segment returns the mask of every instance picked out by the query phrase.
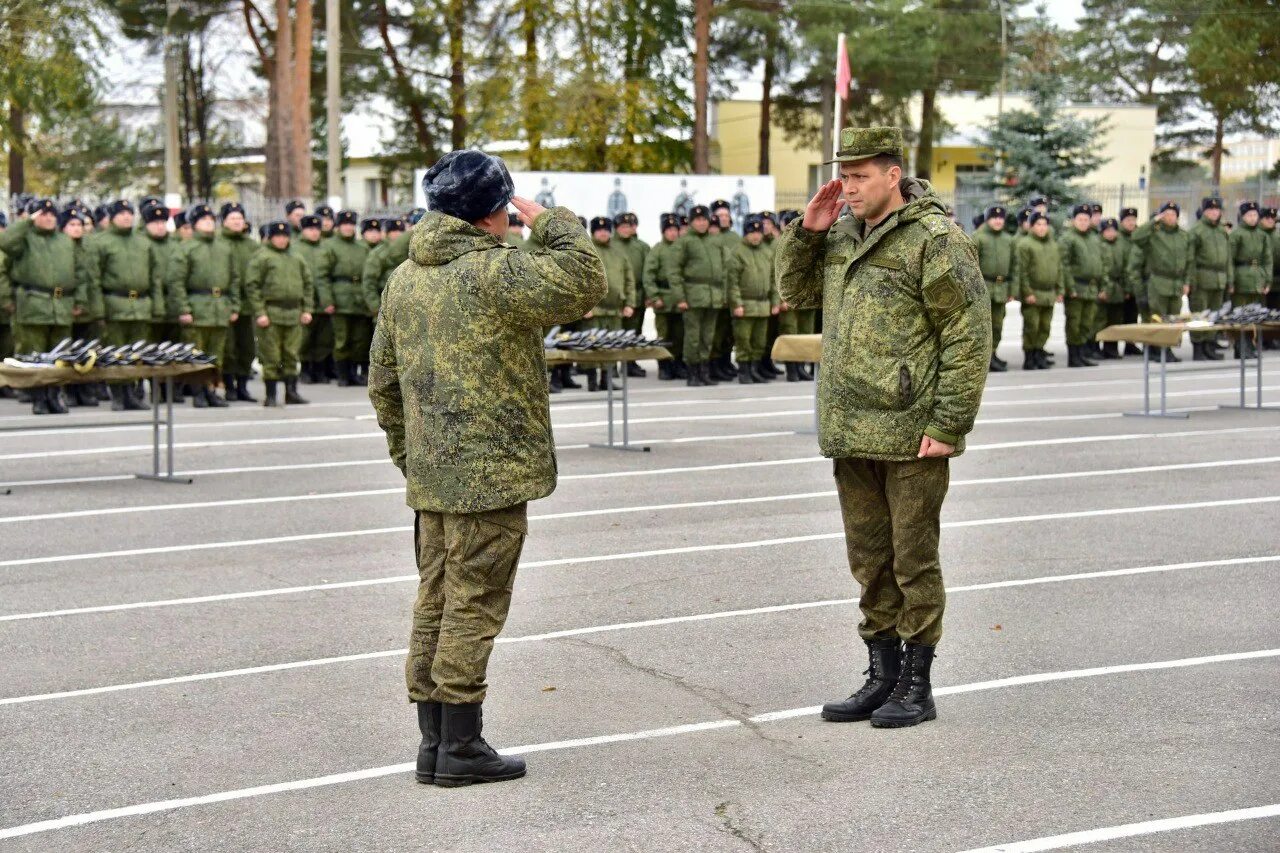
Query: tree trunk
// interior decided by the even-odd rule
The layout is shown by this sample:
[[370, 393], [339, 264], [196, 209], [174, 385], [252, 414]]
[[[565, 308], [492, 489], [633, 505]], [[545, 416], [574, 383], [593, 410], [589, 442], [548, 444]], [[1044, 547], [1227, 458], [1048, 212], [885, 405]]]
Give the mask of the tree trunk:
[[[832, 110], [835, 94], [835, 83], [834, 76], [823, 77], [820, 83], [820, 99], [819, 112], [821, 117], [820, 140], [820, 163], [824, 162], [833, 155], [834, 147], [834, 115]], [[835, 174], [834, 167], [830, 173], [826, 173], [823, 167], [819, 165], [819, 173], [817, 183], [819, 187]], [[818, 186], [810, 186], [810, 192], [816, 192]]]
[[693, 173], [706, 175], [709, 171], [708, 110], [708, 76], [710, 28], [713, 0], [694, 0], [694, 22], [695, 48], [693, 74], [694, 86]]
[[453, 150], [464, 149], [466, 144], [467, 127], [464, 34], [465, 3], [461, 0], [449, 0], [447, 26], [449, 43], [450, 69], [449, 85], [451, 110], [451, 145]]
[[266, 161], [266, 197], [279, 199], [289, 195], [292, 188], [292, 166], [290, 161], [296, 150], [293, 140], [293, 101], [292, 90], [293, 79], [291, 59], [293, 54], [293, 28], [290, 22], [290, 0], [276, 0], [276, 27], [272, 72], [269, 83], [268, 114], [268, 147]]
[[311, 106], [312, 56], [314, 25], [313, 5], [312, 0], [296, 0], [294, 37], [293, 37], [291, 122], [292, 126], [291, 178], [288, 196], [309, 199], [313, 198], [313, 164], [311, 148]]
[[770, 27], [765, 36], [765, 50], [760, 117], [758, 175], [769, 175], [770, 169], [771, 116], [772, 100], [772, 88], [775, 72], [774, 64], [776, 32]]
[[925, 180], [930, 178], [933, 159], [933, 139], [935, 131], [936, 109], [936, 89], [927, 88], [922, 91], [922, 100], [920, 134], [918, 143], [914, 175]]
[[24, 166], [25, 128], [25, 115], [22, 106], [15, 100], [11, 100], [9, 106], [9, 123], [13, 141], [9, 144], [8, 159], [8, 169], [9, 191], [12, 196], [25, 192], [25, 170]]
[[1219, 113], [1215, 115], [1214, 142], [1211, 151], [1212, 177], [1212, 184], [1216, 194], [1221, 184], [1221, 175], [1223, 151], [1224, 126], [1225, 122], [1223, 114]]
[[538, 27], [537, 15], [539, 0], [522, 0], [522, 30], [525, 41], [525, 51], [523, 59], [524, 82], [522, 94], [525, 131], [527, 139], [527, 168], [537, 172], [543, 169], [542, 140], [543, 136], [542, 107], [544, 96], [539, 70]]

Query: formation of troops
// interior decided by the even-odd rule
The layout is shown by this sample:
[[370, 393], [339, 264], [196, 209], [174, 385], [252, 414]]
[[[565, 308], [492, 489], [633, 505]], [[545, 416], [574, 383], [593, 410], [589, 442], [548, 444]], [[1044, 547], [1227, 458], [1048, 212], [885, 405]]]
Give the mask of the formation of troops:
[[[1045, 348], [1055, 304], [1063, 302], [1069, 367], [1096, 366], [1098, 360], [1143, 354], [1136, 345], [1097, 344], [1095, 334], [1106, 326], [1180, 316], [1185, 295], [1193, 312], [1214, 311], [1228, 302], [1236, 306], [1267, 302], [1269, 307], [1280, 307], [1280, 237], [1276, 230], [1277, 210], [1249, 201], [1239, 204], [1235, 226], [1224, 221], [1222, 199], [1204, 198], [1190, 230], [1180, 225], [1181, 210], [1175, 202], [1164, 203], [1151, 221], [1139, 226], [1137, 208], [1124, 207], [1116, 218], [1103, 218], [1103, 206], [1095, 203], [1076, 204], [1059, 234], [1051, 223], [1047, 199], [1035, 198], [1011, 220], [1007, 207], [993, 206], [975, 221], [974, 239], [992, 304], [993, 344], [989, 370], [1002, 373], [1008, 365], [997, 355], [1008, 302], [1021, 302], [1023, 370], [1046, 369], [1054, 363]], [[1194, 360], [1222, 360], [1222, 346], [1212, 331], [1192, 334]], [[1235, 358], [1256, 358], [1255, 343], [1241, 335], [1235, 345]], [[1151, 352], [1173, 362], [1179, 360], [1171, 350]]]
[[[196, 205], [173, 214], [155, 197], [133, 204], [123, 199], [92, 209], [75, 200], [60, 207], [51, 199], [20, 199], [14, 223], [0, 220], [0, 356], [50, 349], [67, 337], [119, 345], [141, 340], [187, 342], [218, 358], [221, 386], [177, 388], [174, 401], [205, 407], [258, 402], [248, 386], [257, 360], [264, 383], [263, 405], [306, 404], [297, 384], [366, 385], [370, 341], [388, 278], [408, 258], [411, 227], [426, 213], [419, 207], [401, 217], [361, 218], [356, 211], [288, 202], [282, 218], [253, 231], [240, 204]], [[1095, 333], [1108, 325], [1179, 315], [1185, 295], [1193, 312], [1261, 302], [1280, 308], [1280, 247], [1275, 208], [1241, 203], [1234, 226], [1224, 220], [1221, 199], [1204, 198], [1191, 229], [1181, 226], [1179, 205], [1166, 202], [1152, 220], [1140, 226], [1136, 207], [1104, 219], [1101, 204], [1081, 204], [1055, 229], [1045, 198], [1035, 198], [1015, 216], [998, 204], [974, 221], [973, 237], [991, 298], [993, 338], [989, 370], [1005, 371], [1008, 364], [997, 355], [1008, 302], [1021, 302], [1023, 370], [1047, 369], [1055, 363], [1046, 347], [1055, 304], [1064, 304], [1069, 367], [1082, 367], [1143, 352], [1135, 345], [1096, 344]], [[562, 329], [641, 329], [650, 310], [659, 336], [671, 343], [672, 360], [659, 362], [659, 379], [701, 387], [726, 382], [812, 381], [811, 364], [775, 364], [769, 355], [777, 335], [820, 332], [820, 311], [789, 306], [779, 295], [773, 247], [780, 230], [800, 214], [794, 210], [748, 214], [737, 232], [728, 200], [661, 215], [661, 241], [651, 247], [637, 236], [638, 218], [628, 211], [581, 221], [606, 269], [609, 291], [589, 313]], [[115, 410], [146, 408], [143, 387], [136, 382], [21, 391], [37, 414], [67, 412], [67, 405], [94, 406], [108, 399]], [[576, 371], [593, 391], [609, 388], [617, 373], [562, 364], [549, 371], [550, 391], [581, 387]], [[1195, 360], [1221, 360], [1223, 347], [1212, 332], [1199, 332], [1192, 339]], [[535, 250], [514, 213], [506, 241], [520, 249]], [[1235, 357], [1255, 357], [1253, 341], [1237, 339]], [[629, 362], [628, 376], [645, 376], [645, 370]]]

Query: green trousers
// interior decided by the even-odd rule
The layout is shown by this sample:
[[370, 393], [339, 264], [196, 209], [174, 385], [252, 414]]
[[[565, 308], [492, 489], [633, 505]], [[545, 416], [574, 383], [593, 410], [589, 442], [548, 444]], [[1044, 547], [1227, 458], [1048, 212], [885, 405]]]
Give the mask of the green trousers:
[[623, 324], [622, 328], [642, 333], [644, 320], [646, 309], [642, 300], [640, 305], [635, 307], [632, 317], [623, 319]]
[[238, 376], [249, 376], [252, 372], [252, 365], [256, 355], [255, 318], [242, 314], [230, 327], [225, 347], [223, 372]]
[[753, 317], [734, 318], [733, 323], [734, 340], [738, 362], [754, 362], [764, 358], [769, 318], [765, 316]]
[[1003, 301], [993, 301], [991, 303], [992, 331], [992, 352], [995, 353], [1001, 341], [1003, 326], [1006, 314], [1006, 303]]
[[202, 326], [188, 325], [183, 328], [183, 342], [193, 344], [197, 349], [214, 357], [214, 363], [221, 373], [228, 372], [225, 366], [225, 350], [230, 331], [230, 326]]
[[1124, 324], [1124, 302], [1112, 303], [1099, 301], [1096, 306], [1094, 327], [1090, 340], [1096, 340], [1096, 334], [1108, 326]]
[[1094, 326], [1097, 303], [1096, 298], [1068, 297], [1064, 301], [1065, 305], [1066, 327], [1066, 341], [1068, 345], [1075, 346], [1087, 344]]
[[372, 318], [363, 315], [345, 314], [334, 314], [333, 318], [334, 340], [334, 358], [339, 361], [362, 363], [367, 362], [372, 339]]
[[711, 353], [712, 359], [718, 359], [727, 354], [732, 352], [734, 348], [734, 327], [732, 315], [728, 308], [717, 309], [715, 333], [712, 342]]
[[1238, 306], [1256, 304], [1262, 304], [1264, 300], [1263, 294], [1257, 292], [1247, 293], [1237, 292], [1232, 294], [1231, 299], [1233, 306]]
[[684, 316], [679, 313], [655, 313], [655, 328], [659, 338], [671, 342], [669, 350], [674, 358], [678, 359], [682, 357], [684, 337]]
[[1022, 306], [1023, 330], [1023, 347], [1024, 351], [1043, 349], [1048, 341], [1053, 313], [1053, 303], [1031, 305], [1023, 301]]
[[591, 319], [587, 321], [588, 327], [592, 327], [603, 330], [611, 331], [624, 329], [627, 320], [619, 315], [611, 316], [606, 316], [594, 315]]
[[107, 345], [116, 346], [133, 343], [140, 340], [152, 340], [152, 323], [147, 320], [128, 320], [126, 321], [106, 321], [104, 334]]
[[0, 361], [4, 358], [10, 357], [15, 354], [13, 326], [11, 316], [0, 307]]
[[49, 351], [65, 338], [72, 337], [71, 325], [49, 325], [13, 323], [12, 328], [13, 345], [15, 353], [22, 354], [36, 352], [44, 353]]
[[898, 637], [906, 641], [932, 646], [941, 640], [945, 593], [939, 557], [940, 511], [949, 486], [949, 459], [933, 458], [903, 462], [888, 462], [857, 458], [834, 459], [834, 470], [846, 539], [848, 561], [852, 575], [861, 587], [859, 635], [865, 639]]
[[792, 309], [778, 314], [779, 335], [794, 334], [814, 334], [815, 320], [816, 311], [812, 309]]
[[256, 341], [264, 380], [277, 380], [293, 378], [298, 375], [299, 362], [304, 326], [273, 323], [267, 327], [256, 329]]
[[1178, 315], [1182, 309], [1182, 298], [1180, 294], [1163, 296], [1149, 290], [1148, 295], [1148, 310], [1151, 315], [1172, 316]]
[[311, 324], [305, 327], [302, 351], [302, 360], [311, 363], [322, 362], [333, 355], [334, 339], [333, 316], [319, 312], [314, 315]]
[[482, 513], [454, 514], [418, 511], [415, 518], [415, 547], [419, 578], [406, 666], [406, 678], [409, 702], [433, 701], [454, 704], [483, 702], [487, 690], [486, 671], [494, 640], [505, 624], [510, 605], [517, 566], [527, 532], [527, 503]]
[[[1195, 287], [1189, 295], [1190, 311], [1195, 312], [1220, 309], [1224, 301], [1225, 291], [1221, 289], [1211, 290]], [[1193, 342], [1200, 343], [1213, 340], [1216, 333], [1212, 332], [1192, 332], [1191, 337]]]
[[683, 358], [686, 363], [695, 364], [705, 362], [710, 359], [716, 328], [716, 319], [720, 309], [712, 308], [689, 308], [684, 314], [684, 325]]

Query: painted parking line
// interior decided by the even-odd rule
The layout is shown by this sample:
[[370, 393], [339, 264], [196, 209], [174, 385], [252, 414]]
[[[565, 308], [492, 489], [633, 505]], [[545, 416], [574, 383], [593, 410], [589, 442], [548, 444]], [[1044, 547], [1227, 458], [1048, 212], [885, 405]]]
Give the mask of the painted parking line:
[[[163, 800], [76, 814], [0, 829], [0, 840], [157, 813], [325, 787], [408, 773], [414, 769], [414, 761], [302, 779], [223, 791], [196, 796]], [[934, 691], [935, 696], [954, 695], [1090, 678], [1280, 657], [1280, 648], [1169, 660], [1115, 665], [1085, 669], [1031, 674], [968, 684], [938, 687]], [[501, 750], [505, 754], [535, 754], [689, 735], [789, 720], [818, 714], [820, 706], [812, 706], [765, 713], [745, 718], [728, 718], [660, 728], [523, 745]]]
[[[0, 698], [0, 706], [76, 698], [126, 691], [270, 673], [403, 656], [407, 654], [407, 648], [394, 649], [254, 666], [96, 687], [4, 698]], [[842, 598], [737, 609], [558, 630], [513, 637], [497, 637], [497, 644], [520, 644], [666, 626], [759, 616], [837, 606], [857, 605], [857, 598]], [[1207, 568], [1261, 565], [1280, 562], [1280, 555], [1169, 564], [1036, 577], [945, 587], [948, 594], [1107, 579]]]

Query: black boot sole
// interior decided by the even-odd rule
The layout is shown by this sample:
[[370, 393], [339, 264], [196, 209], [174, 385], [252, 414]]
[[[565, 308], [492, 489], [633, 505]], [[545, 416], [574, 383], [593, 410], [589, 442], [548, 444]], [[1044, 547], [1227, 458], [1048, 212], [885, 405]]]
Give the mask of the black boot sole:
[[527, 771], [525, 768], [515, 772], [498, 776], [489, 776], [442, 774], [436, 774], [434, 780], [435, 786], [450, 788], [467, 786], [473, 784], [479, 784], [514, 780], [524, 777]]
[[868, 712], [860, 714], [847, 714], [823, 709], [821, 712], [821, 717], [824, 721], [840, 723], [849, 722], [860, 722], [869, 720], [874, 712]]
[[881, 720], [871, 719], [871, 726], [878, 728], [898, 728], [911, 727], [927, 721], [936, 720], [937, 716], [936, 708], [931, 708], [920, 715], [909, 719], [901, 720]]
[[420, 773], [415, 770], [415, 780], [422, 784], [435, 784], [435, 773]]

